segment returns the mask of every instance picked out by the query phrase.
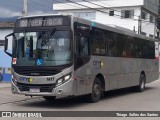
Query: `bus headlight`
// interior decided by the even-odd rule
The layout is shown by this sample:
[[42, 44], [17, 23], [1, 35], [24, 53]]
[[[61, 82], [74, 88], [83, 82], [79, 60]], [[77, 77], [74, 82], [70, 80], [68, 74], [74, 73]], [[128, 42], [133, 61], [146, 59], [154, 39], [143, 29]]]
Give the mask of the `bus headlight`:
[[17, 84], [17, 80], [12, 74], [12, 81], [16, 86]]
[[67, 75], [62, 77], [57, 80], [56, 86], [58, 86], [64, 83], [70, 79], [71, 79], [71, 73]]

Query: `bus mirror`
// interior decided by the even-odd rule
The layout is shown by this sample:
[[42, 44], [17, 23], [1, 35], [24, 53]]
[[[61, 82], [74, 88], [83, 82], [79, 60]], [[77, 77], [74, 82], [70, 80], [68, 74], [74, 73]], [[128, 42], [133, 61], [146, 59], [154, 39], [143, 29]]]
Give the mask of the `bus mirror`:
[[5, 41], [5, 47], [4, 45], [5, 51], [8, 49], [8, 38], [6, 38]]
[[5, 37], [5, 41], [4, 52], [11, 57], [12, 57], [12, 54], [7, 51], [8, 49], [8, 37], [13, 36], [13, 33], [10, 34]]

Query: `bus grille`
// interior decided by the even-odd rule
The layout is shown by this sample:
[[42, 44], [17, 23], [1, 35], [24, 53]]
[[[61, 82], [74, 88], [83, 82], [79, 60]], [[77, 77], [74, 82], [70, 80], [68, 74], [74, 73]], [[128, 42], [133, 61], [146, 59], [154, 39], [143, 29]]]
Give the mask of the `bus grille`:
[[62, 72], [60, 70], [56, 69], [49, 68], [35, 67], [13, 67], [14, 70], [17, 74], [21, 75], [30, 76], [52, 76], [59, 73], [60, 72]]
[[44, 85], [40, 84], [42, 85], [34, 84], [36, 85], [32, 84], [26, 84], [18, 83], [17, 85], [19, 89], [21, 92], [30, 91], [30, 88], [36, 88], [40, 89], [40, 92], [52, 92], [52, 89], [55, 88], [55, 84], [42, 84]]

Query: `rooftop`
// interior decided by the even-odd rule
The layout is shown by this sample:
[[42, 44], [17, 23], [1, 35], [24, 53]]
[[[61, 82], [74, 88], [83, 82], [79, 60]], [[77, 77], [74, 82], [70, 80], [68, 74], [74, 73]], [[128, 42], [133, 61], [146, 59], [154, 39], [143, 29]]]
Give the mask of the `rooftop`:
[[0, 28], [13, 28], [15, 24], [14, 22], [0, 22]]
[[[129, 0], [95, 0], [97, 1], [89, 0], [85, 1], [85, 0], [84, 1], [76, 2], [54, 3], [53, 6], [53, 10], [58, 11], [75, 10], [82, 10], [91, 9], [92, 7], [92, 11], [94, 9], [100, 9], [104, 8], [102, 9], [117, 8], [132, 7], [136, 6], [141, 7], [146, 9], [154, 14], [158, 15], [159, 0], [131, 0], [133, 1]], [[90, 2], [87, 2], [88, 1]]]

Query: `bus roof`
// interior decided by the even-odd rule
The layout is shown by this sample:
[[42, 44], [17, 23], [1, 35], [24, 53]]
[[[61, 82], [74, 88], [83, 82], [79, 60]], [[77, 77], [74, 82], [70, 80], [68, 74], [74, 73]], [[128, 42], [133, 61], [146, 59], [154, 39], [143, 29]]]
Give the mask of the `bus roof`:
[[37, 17], [41, 17], [56, 16], [70, 16], [74, 17], [72, 18], [75, 19], [80, 22], [84, 22], [82, 23], [92, 26], [92, 22], [93, 23], [97, 23], [95, 24], [97, 25], [92, 27], [95, 27], [111, 31], [123, 34], [128, 35], [139, 38], [144, 39], [151, 40], [149, 41], [154, 41], [158, 42], [158, 40], [154, 38], [149, 37], [139, 34], [138, 34], [133, 31], [132, 31], [129, 29], [114, 25], [107, 24], [103, 24], [95, 21], [91, 21], [77, 17], [75, 17], [71, 15], [57, 14], [44, 14], [40, 15], [34, 15], [22, 17], [17, 18], [19, 19], [26, 18]]
[[114, 25], [103, 24], [98, 22], [92, 21], [91, 21], [84, 19], [76, 17], [73, 18], [78, 19], [78, 22], [84, 22], [82, 23], [89, 25], [93, 25], [90, 23], [96, 23], [96, 26], [92, 26], [95, 27], [102, 29], [111, 31], [123, 34], [128, 35], [139, 38], [144, 39], [148, 39], [146, 40], [158, 42], [158, 39], [153, 38], [149, 37], [139, 34], [138, 34], [133, 31], [132, 31], [129, 29]]

